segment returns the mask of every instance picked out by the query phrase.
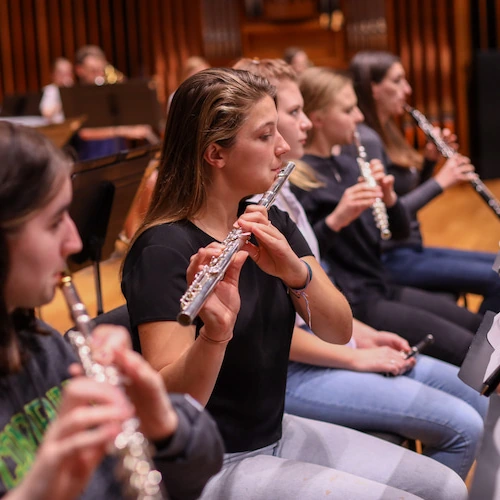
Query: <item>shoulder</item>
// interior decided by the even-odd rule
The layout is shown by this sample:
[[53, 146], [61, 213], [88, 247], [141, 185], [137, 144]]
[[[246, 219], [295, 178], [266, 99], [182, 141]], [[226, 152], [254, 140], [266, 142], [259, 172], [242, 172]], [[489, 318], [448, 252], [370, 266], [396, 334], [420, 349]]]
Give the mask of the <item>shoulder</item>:
[[382, 144], [382, 140], [379, 134], [373, 129], [364, 123], [357, 124], [357, 129], [359, 133], [361, 141], [364, 145], [365, 142], [370, 142]]
[[124, 274], [134, 266], [144, 255], [148, 255], [150, 259], [157, 255], [163, 255], [166, 253], [173, 253], [182, 254], [191, 252], [189, 256], [198, 250], [196, 228], [187, 221], [181, 221], [172, 223], [165, 223], [148, 229], [138, 237], [131, 247], [129, 252], [126, 257], [124, 267]]

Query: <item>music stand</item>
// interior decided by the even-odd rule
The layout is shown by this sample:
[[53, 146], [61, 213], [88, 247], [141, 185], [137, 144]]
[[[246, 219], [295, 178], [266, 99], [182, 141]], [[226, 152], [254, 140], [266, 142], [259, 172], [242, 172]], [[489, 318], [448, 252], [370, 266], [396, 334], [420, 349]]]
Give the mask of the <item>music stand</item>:
[[[498, 334], [498, 323], [494, 324], [495, 318], [497, 314], [491, 311], [486, 311], [478, 330], [472, 341], [465, 358], [460, 368], [458, 376], [462, 380], [468, 385], [482, 394], [489, 397], [497, 388], [500, 383], [500, 364], [492, 371], [485, 380], [485, 377], [490, 361], [498, 359], [498, 352], [490, 342], [489, 338], [498, 338], [496, 337], [488, 337], [488, 334], [493, 335]], [[500, 252], [498, 252], [493, 265], [493, 270], [500, 274]]]
[[24, 94], [11, 94], [5, 95], [0, 111], [0, 116], [40, 116], [41, 114], [39, 107], [42, 96], [42, 92], [39, 91], [35, 92], [31, 92]]
[[123, 83], [99, 86], [95, 85], [76, 85], [72, 87], [59, 88], [65, 116], [72, 117], [85, 114], [87, 118], [85, 126], [89, 128], [102, 127], [110, 127], [128, 125], [151, 125], [154, 131], [158, 129], [161, 118], [161, 113], [154, 86], [150, 81], [140, 79], [138, 80], [129, 80]]
[[73, 272], [93, 264], [97, 302], [97, 314], [103, 313], [100, 262], [109, 258], [114, 251], [116, 240], [121, 230], [146, 168], [160, 146], [147, 146], [136, 149], [123, 151], [115, 155], [77, 163], [72, 176], [73, 192], [73, 199], [70, 209], [70, 214], [78, 229], [83, 245], [82, 252], [71, 256], [68, 260], [69, 269]]

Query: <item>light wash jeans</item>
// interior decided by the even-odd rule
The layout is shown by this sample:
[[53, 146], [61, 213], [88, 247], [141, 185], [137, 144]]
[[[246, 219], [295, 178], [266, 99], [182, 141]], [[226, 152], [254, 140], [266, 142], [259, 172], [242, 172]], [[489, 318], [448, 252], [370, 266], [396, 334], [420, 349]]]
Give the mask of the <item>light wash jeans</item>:
[[426, 500], [463, 500], [467, 498], [467, 491], [464, 482], [452, 470], [433, 460], [382, 440], [347, 428], [284, 414], [282, 439], [271, 446], [250, 452], [226, 454], [222, 471], [210, 480], [201, 496], [201, 500], [316, 500], [322, 498], [336, 500], [394, 500], [422, 498]]
[[468, 293], [481, 295], [485, 298], [478, 312], [483, 313], [488, 310], [500, 313], [500, 277], [492, 268], [495, 257], [493, 253], [430, 247], [425, 247], [421, 249], [410, 247], [399, 247], [385, 252], [381, 257], [392, 281], [397, 284], [430, 290], [449, 291], [457, 294]]
[[475, 458], [481, 441], [488, 404], [488, 399], [480, 395], [457, 377], [458, 368], [449, 364], [421, 354], [414, 368], [405, 375], [397, 377], [385, 377], [380, 374], [316, 367], [299, 363], [289, 363], [285, 411], [299, 416], [321, 420], [365, 431], [388, 432], [422, 441], [424, 454], [449, 467], [465, 478]]

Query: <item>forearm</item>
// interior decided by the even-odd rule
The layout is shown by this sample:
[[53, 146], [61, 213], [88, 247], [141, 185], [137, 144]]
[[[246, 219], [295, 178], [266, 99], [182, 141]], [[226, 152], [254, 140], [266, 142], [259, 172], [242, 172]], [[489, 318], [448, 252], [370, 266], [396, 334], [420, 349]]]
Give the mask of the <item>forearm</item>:
[[392, 207], [387, 209], [388, 216], [393, 239], [398, 240], [407, 238], [410, 234], [410, 219], [409, 214], [406, 208], [398, 198], [396, 203]]
[[199, 336], [194, 343], [175, 361], [160, 369], [160, 373], [169, 392], [184, 393], [189, 394], [202, 405], [205, 406], [210, 398], [214, 388], [224, 357], [227, 344], [217, 344], [208, 342]]
[[341, 344], [347, 343], [351, 337], [352, 333], [352, 313], [349, 305], [346, 299], [332, 283], [328, 277], [314, 257], [310, 256], [302, 258], [311, 266], [312, 272], [312, 279], [305, 291], [307, 295], [307, 301], [303, 298], [299, 299], [292, 295], [292, 299], [297, 311], [307, 324], [310, 322], [314, 333], [327, 342]]
[[321, 367], [332, 368], [351, 369], [353, 364], [353, 358], [356, 350], [346, 346], [334, 345], [324, 341], [313, 334], [307, 332], [295, 326], [293, 334], [290, 352], [290, 360]]
[[411, 214], [415, 214], [424, 206], [444, 191], [435, 179], [430, 179], [406, 194], [400, 197], [401, 202]]
[[154, 459], [163, 476], [163, 481], [171, 500], [189, 500], [198, 498], [203, 488], [209, 479], [221, 469], [223, 454], [223, 443], [216, 425], [208, 413], [184, 396], [173, 393], [170, 397], [179, 419], [178, 429], [166, 446], [158, 449]]
[[97, 128], [82, 128], [78, 133], [81, 139], [86, 140], [102, 140], [107, 139], [114, 138], [119, 136], [118, 131], [119, 127], [99, 127]]

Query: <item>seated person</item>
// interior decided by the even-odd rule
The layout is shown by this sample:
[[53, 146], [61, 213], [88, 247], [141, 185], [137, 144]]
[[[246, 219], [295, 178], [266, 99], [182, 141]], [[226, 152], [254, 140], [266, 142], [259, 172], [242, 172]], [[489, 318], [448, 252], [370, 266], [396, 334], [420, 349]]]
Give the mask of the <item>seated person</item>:
[[[409, 145], [393, 120], [405, 113], [405, 103], [412, 91], [399, 58], [392, 54], [382, 51], [361, 51], [353, 58], [350, 68], [354, 78], [354, 86], [366, 123], [359, 125], [360, 137], [370, 159], [379, 158], [383, 160], [387, 170], [395, 179], [395, 190], [411, 215], [411, 233], [407, 239], [383, 242], [382, 260], [391, 280], [399, 285], [448, 292], [458, 295], [468, 293], [482, 295], [484, 299], [479, 308], [481, 314], [488, 310], [500, 312], [500, 279], [492, 269], [495, 253], [424, 246], [417, 215], [420, 209], [452, 186], [472, 180], [475, 176], [474, 169], [469, 160], [457, 154], [453, 159], [446, 161], [437, 173], [433, 175], [439, 154], [434, 144], [428, 141], [423, 156]], [[450, 142], [449, 147], [457, 147], [454, 136], [447, 130], [443, 130], [443, 140]]]
[[[410, 359], [404, 359], [410, 348], [407, 341], [394, 333], [378, 331], [354, 319], [353, 324], [353, 339], [345, 346], [331, 344], [303, 330], [296, 325], [293, 334], [290, 355], [287, 380], [285, 407], [287, 413], [346, 426], [365, 431], [393, 433], [409, 439], [417, 439], [423, 444], [423, 453], [446, 465], [465, 478], [477, 454], [483, 432], [488, 400], [462, 382], [457, 376], [459, 368], [424, 355]], [[290, 147], [290, 151], [282, 157], [286, 160], [303, 157], [305, 138], [312, 125], [303, 110], [303, 101], [294, 72], [284, 61], [277, 59], [241, 59], [233, 66], [267, 78], [277, 89], [278, 130]], [[287, 181], [278, 193], [274, 205], [288, 213], [304, 236], [315, 256], [319, 259], [318, 243], [302, 207], [291, 191]], [[291, 177], [291, 182], [309, 189], [320, 186], [311, 168], [299, 160]]]
[[53, 123], [60, 123], [64, 121], [64, 116], [60, 94], [59, 87], [70, 87], [74, 85], [73, 65], [68, 59], [60, 57], [54, 61], [52, 72], [52, 83], [44, 87], [41, 101], [40, 102], [40, 111], [43, 116]]
[[112, 363], [127, 380], [126, 393], [110, 383], [84, 377], [73, 348], [60, 334], [35, 319], [33, 309], [51, 301], [69, 255], [81, 250], [81, 240], [68, 212], [71, 201], [71, 163], [50, 141], [31, 129], [0, 121], [0, 156], [2, 163], [0, 174], [0, 340], [0, 435], [2, 444], [0, 458], [0, 497], [11, 500], [73, 499], [116, 500], [124, 498], [121, 484], [113, 472], [118, 458], [106, 455], [125, 422], [135, 415], [140, 419], [142, 432], [156, 448], [153, 458], [170, 498], [181, 500], [198, 498], [206, 481], [221, 468], [222, 446], [220, 436], [211, 418], [192, 398], [181, 395], [167, 395], [161, 377], [136, 353], [131, 350], [129, 334], [122, 328], [102, 325], [94, 330], [91, 341], [93, 360], [106, 365]]
[[[131, 245], [123, 267], [122, 287], [131, 319], [134, 345], [161, 374], [170, 390], [190, 393], [213, 414], [227, 447], [223, 470], [208, 483], [201, 499], [241, 498], [250, 499], [288, 498], [315, 499], [330, 493], [341, 498], [392, 498], [465, 499], [466, 486], [456, 473], [434, 460], [351, 429], [283, 413], [290, 345], [297, 311], [311, 325], [314, 333], [327, 342], [344, 344], [351, 337], [352, 319], [349, 305], [324, 273], [295, 224], [280, 209], [260, 206], [245, 201], [249, 196], [264, 192], [274, 184], [290, 148], [277, 129], [276, 90], [268, 81], [245, 71], [218, 68], [201, 71], [184, 82], [175, 93], [167, 121], [163, 151], [151, 205]], [[180, 300], [187, 288], [186, 269], [190, 266], [200, 270], [223, 251], [220, 244], [236, 227], [251, 237], [234, 256], [225, 275], [225, 284], [207, 297], [219, 305], [218, 314], [202, 311], [191, 326], [182, 326], [175, 320], [180, 310]], [[237, 301], [242, 306], [234, 324], [224, 328], [228, 305]]]
[[[79, 130], [74, 139], [73, 143], [79, 160], [86, 160], [115, 154], [126, 147], [125, 139], [144, 139], [155, 144], [158, 140], [150, 125], [121, 125], [123, 126], [97, 127], [92, 128], [86, 127]], [[104, 52], [98, 46], [88, 45], [80, 48], [75, 55], [75, 71], [80, 85], [102, 85], [105, 81], [105, 69], [108, 64]]]
[[426, 351], [429, 355], [458, 366], [462, 362], [482, 317], [458, 306], [453, 301], [419, 289], [394, 285], [387, 279], [381, 259], [381, 234], [376, 225], [371, 207], [378, 198], [384, 202], [393, 239], [407, 238], [410, 231], [410, 217], [394, 190], [394, 177], [385, 174], [381, 161], [374, 160], [372, 166], [375, 187], [360, 178], [360, 169], [355, 159], [346, 155], [331, 156], [333, 145], [345, 145], [353, 142], [357, 124], [363, 120], [350, 78], [326, 68], [308, 68], [299, 79], [306, 112], [314, 127], [309, 131], [303, 160], [313, 168], [323, 186], [309, 191], [293, 187], [294, 193], [302, 204], [319, 242], [321, 256], [328, 264], [332, 277], [348, 299], [356, 318], [378, 330], [396, 332], [414, 345], [432, 331], [436, 341]]

